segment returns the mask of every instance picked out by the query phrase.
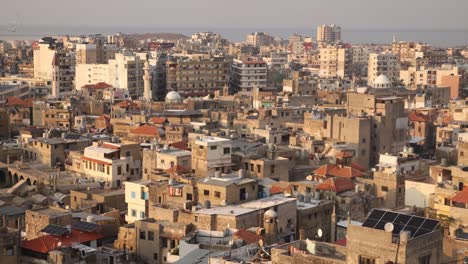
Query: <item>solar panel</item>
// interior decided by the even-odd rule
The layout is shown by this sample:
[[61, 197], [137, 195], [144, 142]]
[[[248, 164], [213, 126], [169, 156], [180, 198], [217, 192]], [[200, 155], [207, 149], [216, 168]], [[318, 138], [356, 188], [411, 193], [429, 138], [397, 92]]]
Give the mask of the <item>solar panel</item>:
[[82, 231], [88, 232], [92, 232], [97, 230], [96, 229], [98, 228], [98, 225], [94, 223], [86, 222], [79, 221], [81, 222], [76, 222], [72, 224], [72, 228], [75, 229]]
[[395, 235], [399, 235], [401, 231], [408, 231], [411, 233], [411, 237], [414, 238], [431, 232], [439, 225], [439, 221], [422, 217], [398, 213], [396, 212], [378, 209], [373, 209], [366, 220], [364, 221], [363, 226], [375, 229], [384, 230], [385, 224], [388, 223], [392, 223], [394, 227], [392, 233]]
[[51, 235], [59, 236], [63, 235], [68, 232], [68, 229], [65, 227], [55, 225], [51, 224], [48, 225], [40, 231]]

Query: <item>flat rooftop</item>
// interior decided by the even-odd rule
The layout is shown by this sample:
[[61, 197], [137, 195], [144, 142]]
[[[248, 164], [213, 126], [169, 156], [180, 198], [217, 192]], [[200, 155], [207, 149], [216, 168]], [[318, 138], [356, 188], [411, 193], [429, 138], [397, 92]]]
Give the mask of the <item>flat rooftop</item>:
[[257, 209], [264, 209], [272, 207], [278, 205], [287, 203], [292, 202], [298, 200], [295, 198], [290, 197], [286, 197], [283, 195], [274, 195], [276, 196], [272, 196], [248, 202], [240, 205], [240, 207], [244, 208]]
[[229, 205], [231, 206], [214, 207], [201, 209], [195, 212], [195, 213], [209, 215], [225, 215], [236, 216], [254, 212], [258, 209], [247, 208], [243, 208], [239, 206]]
[[59, 216], [67, 214], [70, 214], [70, 212], [64, 209], [51, 207], [43, 207], [45, 208], [41, 208], [32, 210], [31, 211], [52, 217]]

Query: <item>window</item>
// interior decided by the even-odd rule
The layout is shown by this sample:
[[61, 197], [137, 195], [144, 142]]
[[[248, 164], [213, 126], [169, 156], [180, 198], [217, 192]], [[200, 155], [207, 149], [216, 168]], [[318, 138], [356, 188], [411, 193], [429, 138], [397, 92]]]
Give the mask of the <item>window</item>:
[[140, 231], [139, 236], [140, 239], [145, 240], [146, 239], [146, 235], [145, 231]]
[[311, 192], [311, 188], [310, 187], [306, 187], [306, 193], [310, 193]]
[[464, 152], [462, 151], [460, 151], [460, 157], [464, 157]]
[[5, 248], [6, 254], [6, 256], [14, 256], [14, 247], [12, 246], [7, 247]]
[[122, 174], [122, 170], [121, 166], [118, 166], [117, 169], [117, 174], [120, 175]]
[[194, 218], [194, 222], [198, 222], [198, 216], [195, 216]]
[[160, 163], [163, 164], [165, 163], [165, 160], [161, 160]]
[[221, 194], [220, 192], [216, 191], [215, 190], [214, 195], [215, 197], [220, 198]]
[[148, 193], [143, 191], [141, 193], [141, 199], [144, 200], [148, 200]]
[[226, 148], [224, 148], [223, 153], [226, 154], [230, 154], [230, 148], [228, 147]]
[[146, 212], [142, 211], [140, 213], [140, 218], [144, 219], [145, 217], [145, 213]]
[[270, 168], [270, 173], [273, 173], [271, 174], [275, 173], [275, 165], [271, 165]]
[[217, 148], [217, 146], [210, 146], [211, 151], [212, 150], [216, 150]]
[[387, 192], [388, 192], [388, 187], [386, 186], [382, 186], [381, 189], [382, 191]]
[[132, 217], [136, 217], [136, 210], [132, 209], [131, 211], [131, 215]]
[[362, 264], [375, 264], [375, 260], [376, 259], [367, 257], [359, 256], [359, 262], [357, 263]]
[[431, 255], [427, 255], [419, 258], [419, 263], [422, 264], [430, 264], [430, 261]]
[[154, 241], [154, 232], [152, 231], [148, 231], [148, 240], [150, 241]]
[[209, 196], [210, 194], [209, 190], [204, 190], [204, 192], [203, 192], [205, 196]]
[[132, 191], [131, 194], [131, 198], [134, 199], [136, 198], [136, 192]]
[[261, 171], [261, 166], [259, 165], [257, 165], [257, 172], [260, 173]]
[[153, 259], [156, 260], [158, 260], [158, 254], [156, 253], [153, 254]]

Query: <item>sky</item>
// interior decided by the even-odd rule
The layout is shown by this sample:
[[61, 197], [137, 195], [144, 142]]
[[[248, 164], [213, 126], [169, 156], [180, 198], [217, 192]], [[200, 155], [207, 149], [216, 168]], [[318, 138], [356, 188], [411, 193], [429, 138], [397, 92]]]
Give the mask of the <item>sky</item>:
[[301, 0], [288, 0], [284, 1], [274, 0], [158, 0], [85, 0], [70, 1], [66, 0], [2, 0], [0, 7], [0, 25], [7, 25], [18, 19], [22, 25], [29, 26], [96, 27], [112, 27], [179, 28], [309, 28], [314, 28], [319, 24], [337, 24], [348, 29], [423, 29], [464, 30], [468, 29], [468, 0], [462, 0]]

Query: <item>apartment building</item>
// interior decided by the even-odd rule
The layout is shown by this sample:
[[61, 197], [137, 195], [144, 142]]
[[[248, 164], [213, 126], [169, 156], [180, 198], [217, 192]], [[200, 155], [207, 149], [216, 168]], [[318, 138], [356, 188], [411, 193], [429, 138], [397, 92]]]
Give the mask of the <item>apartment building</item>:
[[380, 75], [386, 75], [391, 81], [394, 86], [399, 82], [399, 75], [400, 65], [397, 56], [391, 53], [381, 52], [383, 53], [373, 53], [369, 54], [368, 69], [367, 79], [368, 81], [368, 85], [371, 86], [373, 85], [375, 79]]
[[229, 70], [230, 64], [227, 58], [223, 56], [213, 56], [206, 54], [197, 54], [186, 56], [169, 58], [166, 63], [166, 89], [169, 90], [176, 91], [185, 96], [214, 94], [214, 92], [222, 89], [229, 81]]
[[334, 78], [338, 77], [340, 78], [344, 78], [351, 75], [352, 55], [353, 55], [352, 50], [341, 46], [329, 46], [324, 48], [320, 48], [320, 67], [319, 76], [325, 78]]
[[236, 91], [245, 91], [249, 92], [252, 91], [253, 87], [263, 88], [267, 86], [267, 64], [262, 59], [251, 57], [247, 57], [249, 58], [234, 59], [232, 65], [231, 71], [232, 69], [232, 89]]
[[321, 25], [317, 27], [317, 41], [320, 42], [339, 42], [341, 39], [341, 27], [334, 24], [330, 25]]

